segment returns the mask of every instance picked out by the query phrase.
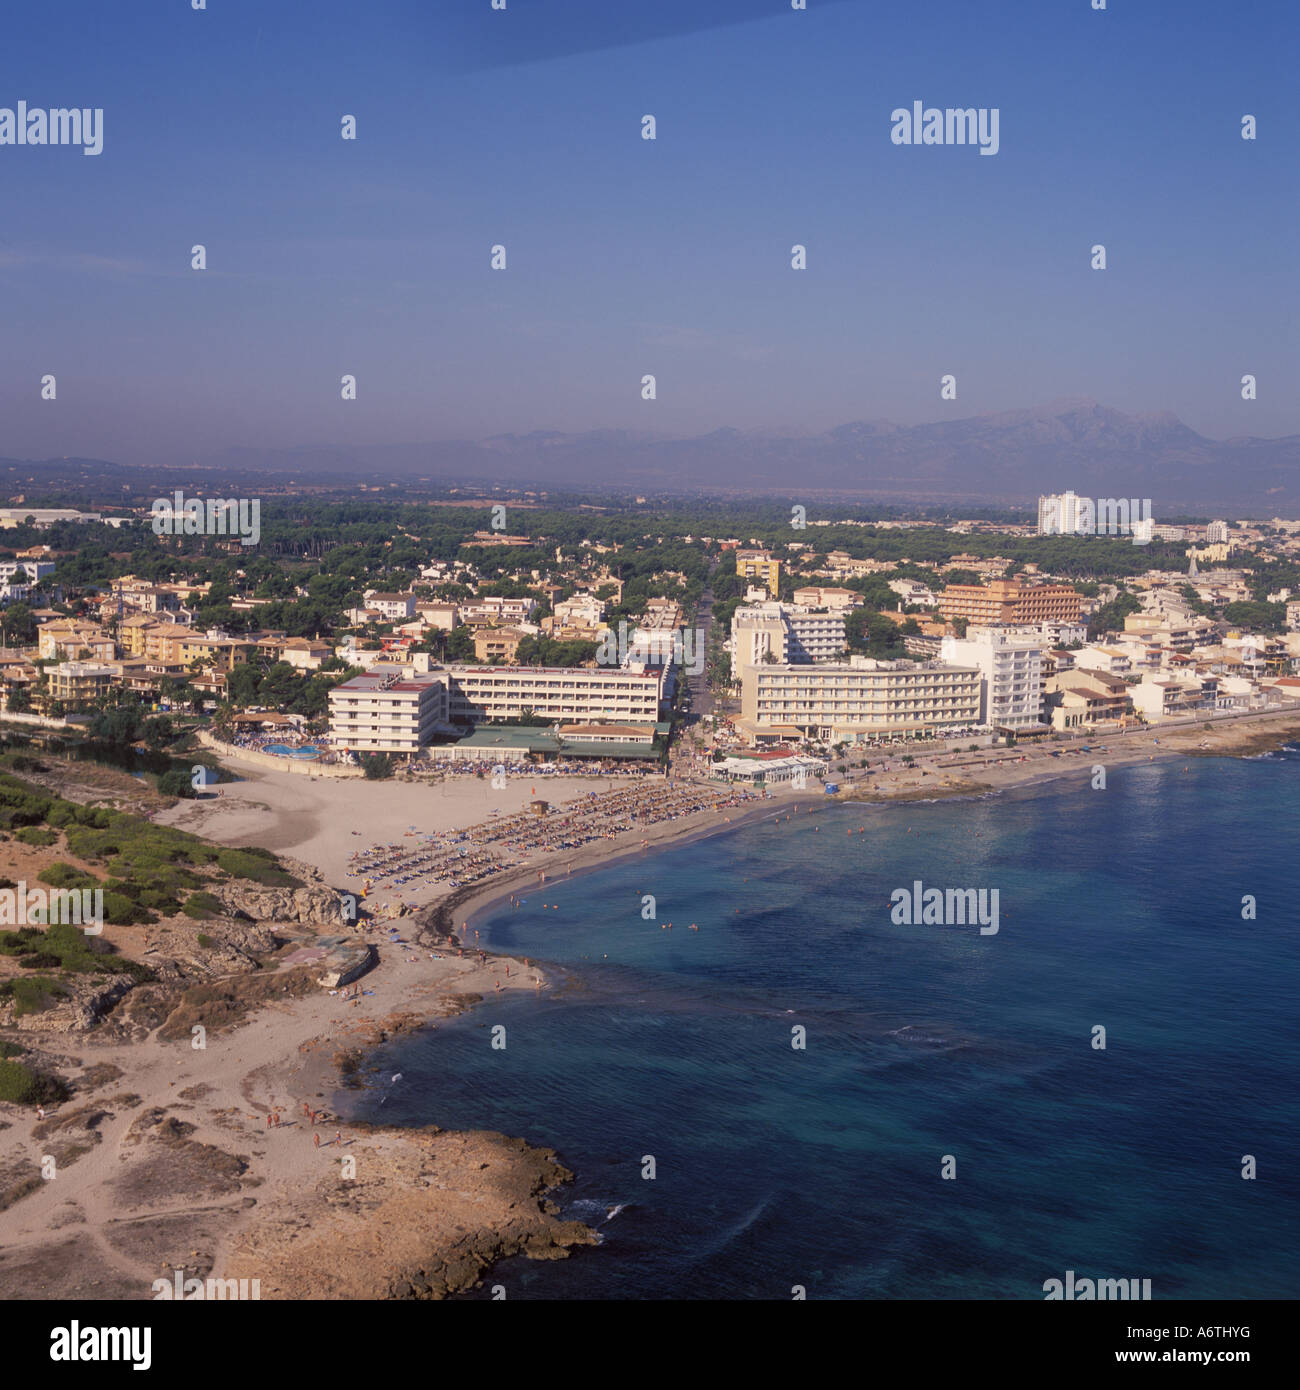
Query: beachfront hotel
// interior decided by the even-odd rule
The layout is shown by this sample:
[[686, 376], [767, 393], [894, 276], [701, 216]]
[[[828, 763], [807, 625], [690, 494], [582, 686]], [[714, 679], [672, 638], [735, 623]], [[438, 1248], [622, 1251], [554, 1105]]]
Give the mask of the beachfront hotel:
[[432, 738], [437, 724], [446, 720], [447, 688], [445, 678], [441, 673], [409, 673], [400, 668], [378, 668], [347, 680], [329, 691], [329, 742], [337, 751], [415, 753]]
[[1043, 684], [1043, 642], [1035, 629], [1024, 630], [970, 627], [964, 639], [946, 636], [942, 640], [940, 656], [945, 663], [976, 666], [982, 678], [980, 723], [994, 729], [1016, 731], [1042, 728]]
[[938, 596], [938, 612], [948, 621], [963, 619], [976, 626], [1034, 624], [1046, 622], [1079, 623], [1084, 598], [1070, 585], [1025, 585], [1015, 580], [996, 580], [984, 585], [949, 585]]
[[569, 668], [448, 666], [444, 671], [449, 682], [447, 717], [455, 724], [476, 724], [489, 719], [515, 721], [528, 712], [551, 721], [613, 722], [652, 725], [658, 720], [663, 674], [661, 667], [641, 671], [618, 668]]
[[752, 665], [743, 668], [741, 727], [757, 738], [775, 734], [855, 742], [882, 735], [974, 727], [980, 723], [982, 679], [978, 668], [926, 663], [875, 660], [856, 656], [845, 663], [806, 665], [790, 663]]
[[[549, 721], [643, 726], [652, 732], [658, 719], [663, 673], [662, 667], [643, 670], [616, 669], [450, 666], [420, 673], [409, 666], [378, 666], [335, 687], [329, 694], [330, 745], [338, 750], [356, 752], [415, 752], [452, 725], [476, 725], [487, 721], [514, 722], [529, 713]], [[619, 743], [636, 741], [624, 734]]]

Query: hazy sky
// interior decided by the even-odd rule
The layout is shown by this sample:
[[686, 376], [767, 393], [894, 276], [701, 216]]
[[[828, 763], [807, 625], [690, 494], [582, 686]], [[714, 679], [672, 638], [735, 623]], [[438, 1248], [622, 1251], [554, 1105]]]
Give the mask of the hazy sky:
[[[1114, 0], [1100, 13], [1086, 0], [809, 0], [806, 13], [778, 0], [513, 0], [499, 13], [485, 0], [213, 0], [198, 14], [183, 0], [9, 6], [0, 54], [0, 107], [103, 107], [104, 151], [0, 145], [0, 455], [180, 462], [233, 445], [394, 442], [538, 429], [827, 427], [862, 417], [917, 423], [1088, 395], [1125, 411], [1170, 410], [1210, 436], [1300, 432], [1295, 86], [1300, 10], [1294, 0]], [[891, 111], [924, 105], [999, 108], [1000, 150], [891, 144]], [[957, 376], [957, 401], [939, 400], [941, 374]], [[1090, 270], [1089, 248], [1105, 243], [1109, 269]], [[1245, 372], [1258, 375], [1259, 400], [1239, 398]], [[358, 400], [340, 400], [342, 374], [356, 374]], [[492, 244], [506, 245], [508, 270], [489, 269]], [[193, 244], [207, 247], [208, 270], [188, 268]], [[807, 245], [808, 270], [789, 268], [794, 243]], [[57, 401], [39, 399], [43, 374], [57, 376]], [[1240, 139], [1244, 113], [1258, 118], [1258, 140]], [[643, 374], [657, 376], [658, 400], [641, 400]], [[339, 138], [344, 114], [357, 116], [356, 142]], [[645, 113], [657, 117], [657, 140], [640, 138]]]

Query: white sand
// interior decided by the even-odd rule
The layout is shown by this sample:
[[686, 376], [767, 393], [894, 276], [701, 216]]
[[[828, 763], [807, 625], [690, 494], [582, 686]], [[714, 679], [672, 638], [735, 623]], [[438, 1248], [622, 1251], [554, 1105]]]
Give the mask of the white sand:
[[[489, 819], [494, 810], [505, 816], [522, 811], [534, 800], [547, 800], [552, 806], [630, 783], [627, 778], [507, 776], [504, 788], [493, 788], [490, 777], [459, 776], [442, 784], [399, 780], [319, 779], [244, 767], [232, 761], [223, 765], [247, 779], [222, 786], [223, 796], [184, 801], [156, 816], [155, 820], [227, 845], [255, 845], [300, 859], [319, 869], [334, 886], [345, 886], [348, 859], [353, 853], [376, 843], [405, 842], [415, 847], [416, 837], [405, 838], [413, 826], [420, 833], [460, 829]], [[401, 899], [418, 904], [434, 901], [451, 890], [442, 883], [402, 889]]]

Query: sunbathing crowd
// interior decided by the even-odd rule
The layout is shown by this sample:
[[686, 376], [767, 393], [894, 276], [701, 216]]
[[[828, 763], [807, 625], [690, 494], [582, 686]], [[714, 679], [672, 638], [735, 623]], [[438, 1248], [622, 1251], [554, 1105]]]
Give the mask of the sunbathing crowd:
[[541, 814], [531, 810], [492, 818], [460, 830], [421, 833], [412, 825], [401, 841], [373, 845], [349, 856], [347, 877], [362, 880], [362, 896], [398, 889], [414, 891], [441, 884], [459, 888], [523, 864], [538, 854], [570, 849], [707, 810], [721, 811], [762, 800], [763, 793], [687, 785], [671, 786], [658, 781], [652, 786], [626, 786], [606, 792], [590, 792], [583, 799]]

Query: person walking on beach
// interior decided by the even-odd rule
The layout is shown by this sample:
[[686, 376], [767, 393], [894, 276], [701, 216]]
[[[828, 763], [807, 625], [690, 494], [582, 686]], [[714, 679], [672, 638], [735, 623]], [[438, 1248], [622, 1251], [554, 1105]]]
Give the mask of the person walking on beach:
[[320, 1138], [319, 1131], [313, 1135], [314, 1147], [319, 1150], [320, 1144]]

